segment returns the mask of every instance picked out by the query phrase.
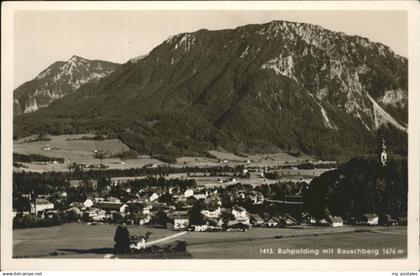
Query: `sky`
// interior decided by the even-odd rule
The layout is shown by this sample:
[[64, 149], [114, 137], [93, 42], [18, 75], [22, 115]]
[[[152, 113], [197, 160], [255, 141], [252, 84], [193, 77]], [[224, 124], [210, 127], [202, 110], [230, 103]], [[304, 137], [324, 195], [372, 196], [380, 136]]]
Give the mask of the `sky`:
[[407, 57], [407, 13], [402, 11], [252, 11], [132, 11], [33, 11], [16, 11], [14, 15], [14, 78], [13, 82], [15, 88], [24, 82], [32, 79], [51, 64], [56, 61], [65, 61], [75, 55], [90, 59], [98, 59], [121, 63], [127, 62], [130, 58], [145, 54], [172, 35], [185, 32], [192, 32], [203, 28], [211, 30], [234, 28], [243, 25], [265, 23], [275, 20], [284, 20], [316, 24], [334, 31], [340, 31], [350, 35], [357, 35], [366, 37], [373, 41], [382, 43], [392, 48], [397, 54]]

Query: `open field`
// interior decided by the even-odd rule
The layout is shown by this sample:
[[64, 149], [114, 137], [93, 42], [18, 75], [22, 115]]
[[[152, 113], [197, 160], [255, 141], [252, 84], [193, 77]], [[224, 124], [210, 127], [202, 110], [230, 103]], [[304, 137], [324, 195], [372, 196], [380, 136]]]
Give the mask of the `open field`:
[[[146, 155], [140, 156], [136, 159], [130, 159], [123, 162], [117, 158], [104, 158], [102, 160], [95, 158], [94, 150], [114, 154], [129, 150], [128, 146], [117, 139], [97, 140], [79, 140], [84, 136], [93, 136], [93, 134], [80, 134], [73, 135], [47, 136], [52, 140], [48, 141], [27, 142], [25, 138], [14, 141], [14, 145], [13, 152], [20, 154], [37, 154], [55, 158], [64, 158], [68, 162], [63, 164], [46, 164], [41, 162], [35, 163], [21, 163], [29, 167], [16, 169], [14, 170], [26, 170], [38, 172], [57, 171], [66, 171], [68, 168], [68, 163], [81, 163], [89, 165], [96, 165], [103, 164], [109, 166], [109, 169], [119, 169], [140, 168], [146, 165], [151, 164], [159, 165], [165, 163]], [[265, 167], [281, 165], [288, 163], [305, 162], [303, 161], [313, 159], [309, 156], [294, 157], [286, 153], [264, 154], [256, 154], [245, 156], [238, 156], [231, 153], [215, 151], [209, 151], [216, 158], [200, 157], [179, 157], [176, 164], [169, 164], [174, 167], [189, 166], [206, 167], [227, 165], [232, 166], [248, 164], [247, 165], [253, 167]], [[50, 150], [43, 149], [50, 146]]]
[[[187, 250], [192, 254], [193, 258], [203, 259], [204, 258], [218, 258], [222, 259], [237, 258], [246, 258], [250, 259], [259, 258], [289, 259], [300, 258], [401, 258], [406, 256], [406, 246], [407, 240], [405, 227], [396, 228], [364, 227], [345, 227], [339, 228], [332, 228], [328, 227], [301, 229], [279, 229], [255, 228], [245, 233], [231, 232], [223, 232], [216, 235], [210, 236], [215, 233], [191, 233], [185, 236], [188, 245]], [[343, 249], [374, 249], [378, 250], [378, 255], [373, 254], [361, 255], [344, 254], [340, 255], [337, 254], [338, 248]], [[312, 249], [307, 253], [293, 254], [289, 252], [278, 253], [278, 248], [291, 250], [296, 249]], [[402, 255], [397, 253], [389, 255], [385, 255], [382, 249], [391, 248], [398, 250], [403, 250]], [[322, 253], [322, 249], [330, 249], [334, 249], [333, 254]], [[362, 229], [367, 228], [373, 232], [355, 232], [356, 229]], [[319, 254], [314, 250], [318, 250]]]
[[[104, 224], [98, 225], [90, 225], [75, 223], [52, 227], [20, 229], [13, 231], [13, 257], [46, 257], [55, 252], [71, 256], [73, 255], [81, 258], [96, 257], [100, 258], [105, 254], [113, 253], [114, 237], [115, 231], [117, 226]], [[154, 233], [150, 236], [150, 241], [159, 239], [178, 233], [167, 229], [151, 228], [140, 226], [128, 226], [130, 235], [145, 235], [148, 230]]]
[[[406, 227], [378, 227], [346, 226], [337, 228], [305, 226], [298, 228], [253, 228], [246, 232], [191, 232], [156, 243], [161, 244], [169, 243], [175, 240], [183, 240], [187, 242], [187, 249], [193, 258], [400, 258], [406, 256], [406, 250], [407, 236]], [[21, 229], [13, 231], [13, 242], [14, 246], [13, 253], [14, 257], [40, 257], [81, 258], [103, 258], [104, 255], [112, 253], [113, 237], [116, 225], [99, 225], [65, 224], [60, 226], [45, 228]], [[307, 254], [294, 255], [288, 254], [277, 254], [277, 248], [290, 249], [296, 249], [305, 248], [322, 250], [331, 248], [354, 249], [378, 249], [379, 255], [372, 254], [368, 255]], [[143, 235], [148, 231], [152, 231], [151, 241], [161, 239], [178, 233], [167, 229], [150, 228], [143, 226], [128, 226], [131, 234]], [[382, 249], [390, 248], [404, 251], [388, 255], [383, 254]], [[260, 249], [273, 249], [274, 254], [269, 254], [270, 250], [261, 253]], [[354, 232], [360, 228], [363, 232]]]
[[[58, 158], [63, 158], [71, 163], [75, 162], [90, 165], [106, 164], [111, 169], [119, 169], [140, 168], [147, 164], [163, 164], [159, 160], [150, 158], [149, 156], [141, 156], [134, 160], [128, 160], [123, 163], [119, 158], [96, 159], [94, 150], [114, 154], [129, 150], [127, 146], [118, 139], [96, 140], [73, 140], [82, 138], [84, 136], [93, 136], [88, 134], [81, 135], [70, 135], [48, 136], [51, 140], [49, 141], [25, 142], [25, 139], [20, 139], [14, 142], [13, 152], [21, 154], [36, 154]], [[68, 164], [47, 164], [39, 162], [40, 163], [21, 163], [29, 167], [25, 170], [40, 172], [53, 171], [64, 171], [68, 170]], [[46, 147], [50, 147], [50, 150], [42, 150]]]
[[238, 156], [232, 153], [216, 151], [209, 151], [209, 153], [221, 160], [226, 160], [230, 163], [241, 163], [245, 162], [250, 161], [249, 165], [253, 166], [254, 165], [263, 167], [268, 166], [274, 166], [279, 164], [279, 160], [283, 163], [287, 162], [292, 163], [301, 162], [307, 159], [312, 159], [312, 157], [305, 155], [299, 157], [295, 157], [283, 152], [279, 153], [269, 154], [252, 154], [244, 156]]
[[[287, 181], [295, 182], [300, 181], [304, 181], [308, 183], [315, 177], [320, 175], [330, 169], [297, 170], [285, 169], [283, 170], [278, 170], [284, 173], [284, 175], [281, 179], [277, 180], [268, 179], [260, 176], [257, 172], [251, 172], [249, 178], [236, 178], [236, 183], [223, 182], [225, 183], [220, 183], [219, 180], [227, 180], [232, 177], [226, 176], [203, 176], [203, 173], [190, 174], [184, 173], [169, 174], [166, 178], [173, 179], [194, 179], [199, 186], [205, 186], [209, 188], [225, 186], [238, 183], [247, 184], [254, 186], [265, 184], [271, 184], [280, 181], [286, 182]], [[124, 182], [139, 179], [145, 178], [148, 176], [136, 176], [132, 177], [115, 177], [111, 179], [114, 181]]]

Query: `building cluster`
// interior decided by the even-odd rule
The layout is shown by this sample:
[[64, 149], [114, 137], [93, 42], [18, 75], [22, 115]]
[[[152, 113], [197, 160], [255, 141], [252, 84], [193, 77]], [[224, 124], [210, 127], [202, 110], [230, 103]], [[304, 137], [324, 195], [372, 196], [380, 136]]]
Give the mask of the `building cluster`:
[[[70, 202], [65, 205], [56, 206], [50, 195], [39, 195], [35, 198], [31, 198], [31, 194], [21, 195], [28, 198], [29, 207], [24, 210], [14, 209], [14, 216], [22, 216], [30, 214], [39, 218], [50, 218], [58, 214], [72, 218], [76, 221], [91, 223], [123, 223], [134, 225], [158, 225], [177, 230], [187, 230], [200, 232], [207, 231], [246, 231], [252, 227], [282, 227], [304, 223], [308, 224], [327, 225], [334, 227], [343, 226], [344, 222], [341, 217], [331, 217], [318, 220], [303, 211], [302, 196], [291, 197], [287, 200], [273, 200], [264, 196], [258, 189], [247, 189], [240, 185], [233, 185], [231, 189], [220, 191], [216, 188], [208, 188], [204, 186], [187, 187], [183, 189], [177, 186], [160, 188], [147, 187], [133, 193], [129, 187], [125, 191], [131, 197], [120, 197], [109, 195], [102, 197], [90, 196], [80, 202]], [[370, 225], [377, 225], [379, 217], [375, 214], [366, 214], [362, 223]], [[271, 212], [267, 209], [273, 209], [273, 204], [282, 211], [276, 212]], [[79, 182], [70, 182], [71, 186]], [[222, 203], [227, 200], [229, 204]], [[289, 209], [295, 209], [289, 213]]]

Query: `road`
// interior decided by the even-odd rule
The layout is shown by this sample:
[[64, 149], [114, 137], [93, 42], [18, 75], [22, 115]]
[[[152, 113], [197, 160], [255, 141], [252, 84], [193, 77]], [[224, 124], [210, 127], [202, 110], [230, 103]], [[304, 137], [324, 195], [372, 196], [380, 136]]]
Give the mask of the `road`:
[[[189, 232], [185, 231], [182, 231], [182, 232], [177, 233], [173, 235], [167, 236], [167, 237], [152, 241], [146, 243], [146, 247], [147, 247], [154, 244], [169, 240], [183, 235]], [[103, 256], [105, 257], [103, 258], [108, 259], [115, 258], [115, 255], [113, 254], [107, 254]]]
[[161, 242], [166, 241], [185, 234], [189, 232], [186, 231], [181, 231], [183, 232], [180, 232], [176, 234], [168, 236], [167, 237], [156, 240], [149, 242], [146, 243], [146, 247], [151, 245], [154, 244]]

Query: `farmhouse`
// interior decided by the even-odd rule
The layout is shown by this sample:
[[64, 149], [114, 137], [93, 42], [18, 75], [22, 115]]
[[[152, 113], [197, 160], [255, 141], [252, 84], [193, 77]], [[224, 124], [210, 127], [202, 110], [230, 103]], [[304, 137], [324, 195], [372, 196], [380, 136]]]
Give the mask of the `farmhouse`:
[[144, 236], [140, 236], [134, 235], [136, 236], [130, 236], [129, 239], [129, 245], [130, 249], [136, 249], [138, 250], [147, 248], [146, 247], [146, 239]]
[[221, 208], [218, 206], [208, 206], [207, 208], [201, 211], [202, 214], [207, 217], [212, 218], [218, 218], [221, 214]]
[[250, 217], [250, 223], [254, 226], [263, 226], [264, 224], [264, 220], [260, 215], [256, 214], [251, 214]]
[[189, 225], [189, 218], [186, 216], [175, 216], [174, 219], [174, 223], [173, 225], [174, 229], [178, 230], [182, 229], [186, 229]]
[[270, 218], [264, 222], [264, 225], [268, 227], [277, 227], [279, 225], [279, 221], [277, 219], [273, 218]]
[[302, 222], [309, 224], [314, 224], [316, 223], [316, 219], [309, 214], [307, 213], [303, 213], [301, 214], [302, 220]]
[[250, 226], [241, 222], [233, 221], [228, 222], [226, 230], [227, 231], [248, 231], [250, 227]]
[[202, 232], [207, 231], [208, 227], [208, 225], [206, 224], [202, 224], [204, 225], [193, 225], [193, 231], [198, 232]]
[[196, 225], [194, 225], [192, 226], [194, 231], [198, 232], [211, 231], [221, 231], [222, 229], [223, 222], [221, 219], [209, 218], [204, 218], [205, 222], [204, 224]]
[[83, 214], [85, 219], [96, 221], [102, 221], [106, 219], [106, 211], [104, 210], [99, 209], [95, 208], [89, 208]]
[[149, 201], [152, 202], [158, 199], [159, 197], [159, 195], [158, 194], [154, 192], [155, 193], [150, 194], [148, 198]]
[[178, 191], [177, 187], [169, 187], [168, 189], [168, 193], [172, 195], [178, 193]]
[[330, 218], [331, 222], [331, 226], [334, 227], [339, 227], [343, 226], [343, 219], [340, 217], [335, 217], [337, 216], [333, 217]]
[[94, 205], [94, 201], [92, 199], [88, 198], [83, 202], [84, 207], [89, 208], [93, 206]]
[[262, 204], [264, 201], [264, 197], [262, 193], [258, 192], [252, 192], [252, 193], [248, 195], [248, 196], [254, 204]]
[[34, 209], [35, 214], [40, 215], [42, 215], [46, 210], [50, 210], [54, 209], [54, 204], [49, 201], [50, 200], [40, 198], [36, 198], [35, 200]]
[[204, 193], [197, 193], [192, 196], [198, 200], [205, 199], [207, 198], [207, 195]]
[[235, 220], [244, 222], [249, 223], [249, 217], [245, 208], [238, 206], [234, 206], [232, 209], [232, 214], [235, 218]]
[[151, 216], [149, 215], [140, 215], [139, 218], [139, 225], [144, 225], [150, 222], [151, 218]]
[[152, 209], [153, 209], [153, 206], [149, 204], [148, 204], [144, 206], [142, 210], [142, 214], [144, 215], [148, 215], [150, 214]]
[[378, 225], [379, 221], [379, 216], [377, 214], [373, 213], [369, 214], [365, 214], [363, 215], [364, 221], [367, 225]]
[[293, 225], [297, 224], [297, 220], [293, 217], [290, 215], [286, 213], [287, 214], [284, 214], [280, 216], [279, 217], [278, 221], [283, 225]]
[[194, 190], [192, 189], [187, 189], [184, 193], [184, 197], [188, 198], [189, 197], [193, 196], [194, 194]]

